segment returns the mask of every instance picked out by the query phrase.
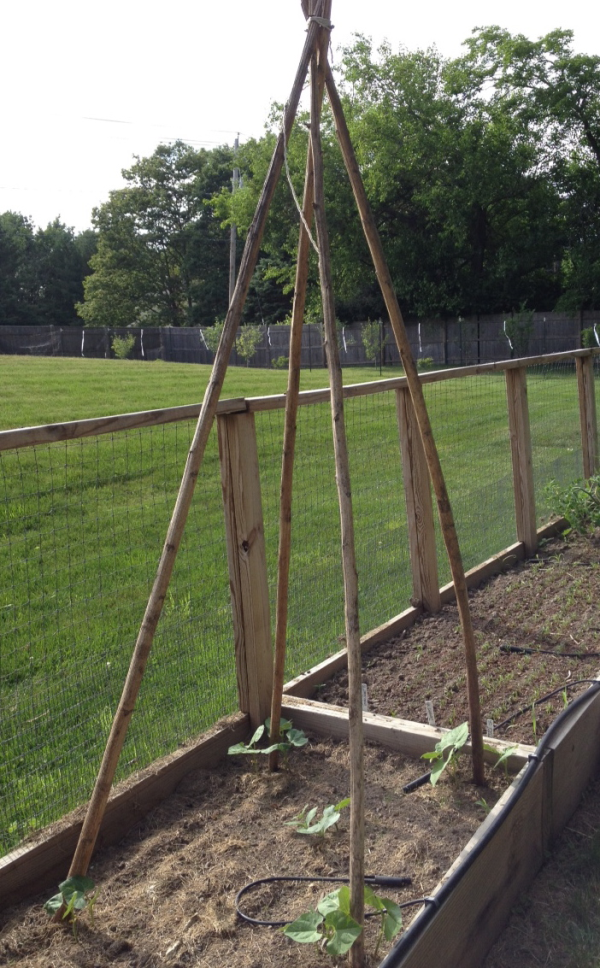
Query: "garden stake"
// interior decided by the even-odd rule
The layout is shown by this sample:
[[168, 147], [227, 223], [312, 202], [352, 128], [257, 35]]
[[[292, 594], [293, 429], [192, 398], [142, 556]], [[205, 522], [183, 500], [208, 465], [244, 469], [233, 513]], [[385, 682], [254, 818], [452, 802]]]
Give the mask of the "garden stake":
[[[308, 145], [302, 212], [304, 219], [300, 226], [290, 340], [288, 381], [286, 399], [280, 496], [278, 567], [275, 644], [270, 736], [272, 743], [278, 743], [285, 670], [289, 579], [294, 465], [298, 400], [300, 381], [303, 319], [305, 307], [310, 239], [304, 223], [310, 228], [312, 220], [314, 192], [314, 173], [310, 141]], [[269, 769], [274, 772], [278, 767], [279, 751], [275, 750], [269, 756]], [[304, 2], [303, 7], [306, 16], [313, 15], [314, 2], [308, 7]], [[323, 102], [324, 77], [319, 89], [320, 104]]]
[[326, 85], [335, 121], [336, 131], [356, 201], [364, 231], [403, 365], [419, 427], [438, 507], [439, 516], [453, 579], [462, 628], [465, 651], [474, 783], [482, 785], [484, 781], [483, 741], [475, 642], [468, 599], [468, 594], [461, 554], [452, 511], [419, 377], [376, 225], [369, 205], [331, 69], [327, 66]]
[[[311, 63], [311, 116], [310, 135], [314, 168], [314, 207], [319, 253], [319, 271], [324, 321], [326, 355], [328, 364], [337, 489], [340, 513], [344, 586], [346, 639], [348, 659], [349, 691], [350, 806], [350, 915], [360, 926], [364, 925], [364, 773], [360, 635], [358, 605], [358, 581], [356, 565], [350, 475], [344, 419], [342, 374], [337, 339], [327, 223], [325, 215], [322, 152], [320, 134], [320, 111], [318, 73], [325, 74], [329, 33], [324, 29], [321, 36], [318, 65], [315, 57]], [[349, 951], [351, 968], [364, 968], [364, 932], [360, 933]]]
[[[234, 293], [229, 307], [203, 404], [189, 452], [181, 484], [152, 589], [138, 636], [120, 701], [112, 726], [103, 758], [69, 872], [69, 876], [86, 874], [94, 848], [130, 719], [132, 715], [181, 540], [200, 467], [214, 418], [231, 351], [258, 256], [266, 219], [283, 163], [284, 143], [288, 141], [319, 29], [317, 22], [310, 22], [300, 62], [284, 116], [283, 129], [279, 136], [244, 249]], [[317, 14], [323, 10], [324, 0], [317, 0]]]

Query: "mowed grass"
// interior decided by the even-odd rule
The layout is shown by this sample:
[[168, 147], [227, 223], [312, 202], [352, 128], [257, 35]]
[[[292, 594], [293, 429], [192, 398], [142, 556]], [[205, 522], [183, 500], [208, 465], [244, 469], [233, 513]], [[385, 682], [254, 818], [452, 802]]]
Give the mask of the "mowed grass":
[[[71, 420], [184, 405], [201, 402], [211, 371], [210, 366], [175, 363], [63, 358], [0, 356], [0, 385], [1, 389], [0, 429], [10, 429]], [[230, 367], [227, 373], [221, 398], [269, 395], [285, 392], [288, 371]], [[315, 389], [328, 385], [327, 369], [302, 370], [301, 390]], [[380, 378], [378, 368], [361, 367], [344, 369], [344, 383], [358, 383]], [[382, 379], [399, 376], [399, 368], [387, 367], [382, 370]]]
[[[2, 850], [7, 850], [29, 831], [59, 817], [89, 795], [147, 600], [186, 459], [193, 423], [187, 422], [0, 454], [0, 832]], [[227, 564], [216, 440], [212, 433], [178, 560], [120, 767], [121, 777], [170, 751], [237, 706]], [[427, 385], [426, 396], [455, 514], [467, 568], [515, 540], [510, 457], [503, 376], [494, 375]], [[344, 629], [339, 530], [329, 406], [301, 407], [296, 464], [290, 602], [288, 678], [341, 648]], [[360, 588], [361, 627], [366, 633], [408, 606], [412, 594], [394, 392], [347, 401], [346, 421], [350, 452]], [[0, 357], [0, 382], [7, 405], [0, 418], [5, 428], [173, 406], [201, 401], [209, 373], [208, 367], [176, 364]], [[577, 475], [578, 443], [577, 389], [573, 371], [534, 371], [528, 380], [536, 479], [541, 486], [550, 475], [566, 481]], [[274, 606], [283, 412], [256, 414], [271, 602]], [[222, 397], [258, 396], [285, 390], [285, 372], [230, 369]], [[325, 370], [302, 372], [302, 389], [327, 385]], [[345, 370], [345, 383], [365, 382], [380, 374], [372, 369]], [[450, 577], [440, 545], [440, 581]]]

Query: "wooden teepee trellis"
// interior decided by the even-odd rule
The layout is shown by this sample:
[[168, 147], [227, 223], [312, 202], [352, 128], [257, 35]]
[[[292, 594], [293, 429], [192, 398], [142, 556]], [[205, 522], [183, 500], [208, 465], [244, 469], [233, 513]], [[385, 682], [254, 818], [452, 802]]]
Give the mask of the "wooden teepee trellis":
[[[320, 118], [323, 93], [326, 87], [335, 122], [336, 131], [405, 371], [437, 501], [441, 525], [452, 572], [465, 644], [474, 780], [483, 782], [483, 747], [474, 640], [465, 577], [452, 512], [420, 382], [374, 220], [369, 207], [327, 55], [331, 25], [331, 0], [300, 0], [308, 25], [304, 47], [274, 152], [243, 253], [238, 276], [188, 457], [155, 579], [133, 653], [129, 669], [70, 870], [69, 876], [86, 874], [88, 868], [161, 613], [227, 369], [227, 365], [258, 256], [264, 228], [307, 73], [311, 74], [311, 107], [310, 134], [303, 205], [304, 223], [301, 227], [292, 326], [282, 468], [277, 612], [271, 732], [274, 741], [279, 733], [286, 642], [287, 598], [291, 539], [292, 482], [299, 383], [301, 336], [308, 268], [309, 224], [315, 218], [330, 391], [337, 485], [341, 523], [346, 639], [348, 653], [351, 828], [350, 882], [352, 915], [363, 923], [364, 844], [364, 802], [360, 632], [351, 491], [344, 421], [342, 380], [335, 326], [335, 317], [323, 189], [323, 164], [320, 136]], [[357, 968], [365, 961], [361, 938], [351, 949], [351, 964]]]

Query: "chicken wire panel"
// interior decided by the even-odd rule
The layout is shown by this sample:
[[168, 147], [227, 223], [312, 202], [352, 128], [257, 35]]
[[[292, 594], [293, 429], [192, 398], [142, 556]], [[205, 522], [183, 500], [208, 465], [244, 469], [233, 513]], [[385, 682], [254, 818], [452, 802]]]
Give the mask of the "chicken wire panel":
[[574, 361], [566, 360], [556, 363], [529, 367], [527, 371], [527, 392], [532, 448], [532, 460], [536, 507], [536, 515], [538, 526], [557, 513], [548, 485], [553, 481], [563, 487], [583, 477], [583, 469], [577, 377]]
[[[465, 571], [516, 541], [511, 455], [504, 374], [491, 374], [424, 385], [427, 406], [453, 512]], [[435, 510], [440, 585], [451, 580], [451, 573], [437, 514]]]
[[359, 581], [361, 631], [365, 633], [388, 621], [409, 606], [412, 593], [412, 573], [410, 560], [407, 515], [403, 479], [395, 391], [349, 399], [346, 405], [346, 423], [348, 435]]
[[[298, 411], [293, 504], [286, 676], [291, 678], [345, 646], [344, 604], [339, 511], [329, 403], [302, 407]], [[390, 392], [345, 401], [345, 419], [349, 450], [359, 588], [360, 627], [363, 634], [387, 620], [409, 605], [411, 585], [406, 516], [394, 395]], [[274, 622], [277, 582], [277, 561], [279, 522], [279, 498], [284, 414], [280, 411], [270, 411], [256, 416], [271, 607]]]
[[[344, 607], [340, 544], [340, 531], [331, 428], [328, 405], [301, 407], [298, 412], [292, 514], [292, 539], [289, 584], [286, 677], [290, 678], [343, 647], [338, 638], [344, 631]], [[280, 489], [284, 417], [284, 411], [269, 411], [257, 416], [257, 434], [272, 624], [275, 629]]]
[[[4, 853], [29, 832], [59, 817], [89, 797], [155, 574], [185, 463], [193, 426], [183, 423], [0, 453], [0, 478], [0, 848]], [[149, 764], [237, 707], [227, 565], [216, 440], [212, 435], [139, 699], [119, 767], [119, 778]]]

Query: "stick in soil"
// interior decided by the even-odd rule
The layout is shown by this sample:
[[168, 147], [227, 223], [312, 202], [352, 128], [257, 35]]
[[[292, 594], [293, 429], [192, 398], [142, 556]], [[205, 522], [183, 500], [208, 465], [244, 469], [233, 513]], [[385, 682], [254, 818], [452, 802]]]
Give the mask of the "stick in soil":
[[[203, 404], [189, 452], [185, 469], [155, 579], [138, 636], [120, 701], [69, 872], [69, 876], [86, 875], [95, 845], [129, 723], [132, 716], [184, 529], [195, 485], [214, 418], [231, 351], [258, 256], [267, 215], [283, 164], [284, 142], [288, 141], [319, 29], [313, 21], [309, 26], [301, 58], [285, 113], [283, 129], [278, 139], [244, 249], [233, 297], [230, 304]], [[318, 0], [318, 14], [323, 10], [324, 0]]]
[[[351, 801], [350, 832], [350, 871], [351, 915], [360, 925], [364, 925], [364, 771], [360, 635], [358, 605], [358, 581], [355, 556], [354, 529], [349, 464], [344, 419], [342, 375], [338, 349], [332, 284], [328, 232], [324, 206], [323, 163], [320, 134], [320, 113], [318, 73], [325, 73], [328, 35], [324, 30], [324, 43], [320, 44], [318, 66], [314, 59], [311, 65], [311, 141], [314, 170], [314, 206], [319, 252], [319, 272], [323, 307], [326, 351], [329, 374], [337, 490], [340, 512], [345, 602], [345, 621], [348, 656], [349, 698], [350, 795]], [[350, 949], [350, 964], [355, 968], [364, 966], [364, 936], [362, 932]]]
[[437, 503], [439, 516], [452, 575], [461, 623], [465, 653], [474, 783], [482, 785], [484, 781], [483, 738], [475, 644], [463, 564], [452, 511], [419, 377], [375, 222], [368, 201], [350, 138], [341, 103], [331, 69], [327, 66], [326, 85], [335, 123], [337, 136], [355, 197], [364, 231], [403, 365], [419, 427]]
[[[314, 172], [310, 140], [307, 151], [304, 194], [302, 209], [304, 220], [300, 227], [290, 340], [289, 372], [286, 399], [280, 498], [278, 568], [275, 644], [270, 738], [273, 745], [280, 741], [280, 724], [285, 668], [288, 607], [289, 573], [291, 549], [293, 478], [301, 365], [302, 333], [309, 263], [310, 241], [304, 222], [310, 228], [312, 222], [314, 193]], [[269, 758], [270, 771], [278, 770], [279, 751], [274, 749]], [[321, 77], [319, 83], [319, 103], [322, 104], [325, 77]], [[314, 3], [302, 5], [307, 17], [313, 14]]]

